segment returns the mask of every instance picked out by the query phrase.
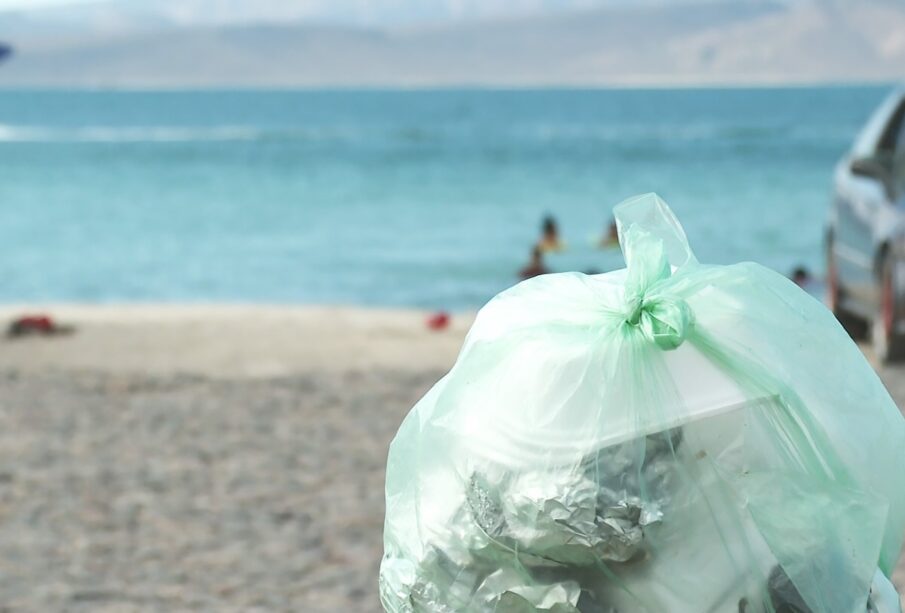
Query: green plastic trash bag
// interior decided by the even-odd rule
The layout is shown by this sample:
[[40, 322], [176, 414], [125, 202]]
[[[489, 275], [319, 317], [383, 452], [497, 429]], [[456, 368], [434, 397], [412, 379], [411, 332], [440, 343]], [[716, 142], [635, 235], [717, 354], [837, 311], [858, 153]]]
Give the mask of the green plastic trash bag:
[[905, 420], [860, 352], [826, 308], [787, 279], [754, 263], [710, 267], [697, 262], [672, 211], [657, 197], [646, 194], [619, 205], [615, 212], [627, 269], [601, 275], [551, 274], [525, 281], [493, 298], [479, 313], [453, 368], [409, 413], [392, 444], [387, 466], [385, 545], [379, 588], [384, 609], [393, 613], [494, 612], [719, 613], [889, 613], [900, 609], [888, 578], [900, 552], [905, 517]]

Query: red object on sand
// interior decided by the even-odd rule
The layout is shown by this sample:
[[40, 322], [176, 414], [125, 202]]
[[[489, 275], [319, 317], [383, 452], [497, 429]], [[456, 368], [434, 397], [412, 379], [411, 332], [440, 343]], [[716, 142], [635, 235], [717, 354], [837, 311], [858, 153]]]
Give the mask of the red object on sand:
[[428, 318], [427, 323], [428, 328], [435, 331], [446, 329], [449, 324], [451, 319], [449, 314], [441, 311]]
[[72, 326], [59, 325], [54, 319], [47, 315], [41, 314], [27, 315], [16, 318], [10, 322], [7, 328], [6, 335], [11, 338], [32, 335], [48, 335], [67, 334], [75, 331]]
[[51, 318], [45, 315], [36, 315], [34, 316], [25, 316], [18, 319], [14, 322], [17, 326], [23, 329], [28, 329], [41, 332], [49, 332], [53, 330], [55, 326]]

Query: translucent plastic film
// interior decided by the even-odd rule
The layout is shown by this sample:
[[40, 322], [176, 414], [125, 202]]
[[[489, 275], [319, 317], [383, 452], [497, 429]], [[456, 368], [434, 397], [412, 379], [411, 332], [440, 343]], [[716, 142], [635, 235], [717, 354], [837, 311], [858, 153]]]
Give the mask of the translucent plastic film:
[[409, 413], [392, 444], [387, 466], [385, 552], [379, 577], [383, 607], [391, 613], [575, 613], [824, 613], [899, 612], [898, 597], [887, 579], [899, 555], [905, 523], [905, 421], [864, 357], [824, 306], [783, 277], [757, 265], [710, 266], [698, 264], [676, 219], [658, 196], [646, 194], [615, 208], [627, 269], [601, 275], [551, 274], [525, 281], [497, 296], [480, 311], [454, 367]]

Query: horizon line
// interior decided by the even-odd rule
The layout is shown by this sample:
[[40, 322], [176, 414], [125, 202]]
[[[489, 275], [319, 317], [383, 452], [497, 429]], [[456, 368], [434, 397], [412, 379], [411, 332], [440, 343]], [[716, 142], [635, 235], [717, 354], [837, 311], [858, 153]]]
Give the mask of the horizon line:
[[109, 93], [226, 92], [382, 92], [480, 91], [499, 92], [587, 91], [671, 90], [714, 90], [840, 88], [875, 87], [896, 87], [903, 84], [903, 80], [894, 78], [860, 79], [766, 79], [746, 81], [671, 81], [544, 83], [440, 83], [330, 84], [260, 84], [238, 83], [196, 84], [58, 84], [0, 83], [0, 92], [86, 92]]

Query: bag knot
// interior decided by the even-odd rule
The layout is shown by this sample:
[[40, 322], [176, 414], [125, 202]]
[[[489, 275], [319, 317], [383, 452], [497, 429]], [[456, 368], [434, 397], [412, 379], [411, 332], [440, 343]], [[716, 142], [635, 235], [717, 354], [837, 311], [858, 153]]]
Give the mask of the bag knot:
[[649, 340], [664, 350], [671, 350], [680, 346], [686, 338], [693, 324], [693, 314], [686, 301], [680, 298], [663, 295], [657, 295], [646, 297], [639, 294], [628, 298], [626, 302], [625, 319], [626, 325], [636, 328]]

